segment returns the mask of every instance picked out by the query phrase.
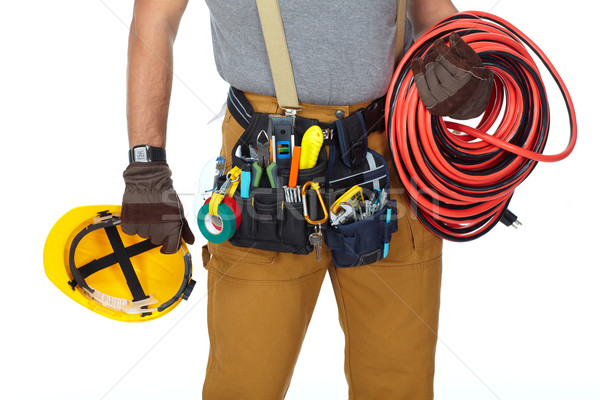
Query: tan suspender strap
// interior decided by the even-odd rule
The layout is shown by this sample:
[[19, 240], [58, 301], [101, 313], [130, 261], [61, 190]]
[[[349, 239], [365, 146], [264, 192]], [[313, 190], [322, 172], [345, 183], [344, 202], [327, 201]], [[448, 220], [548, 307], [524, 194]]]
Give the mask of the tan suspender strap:
[[256, 0], [260, 20], [267, 51], [278, 104], [283, 109], [298, 109], [300, 108], [286, 39], [278, 1], [279, 0]]
[[[256, 0], [257, 7], [267, 51], [278, 104], [283, 109], [300, 109], [296, 87], [290, 58], [282, 20], [278, 0]], [[403, 55], [406, 11], [406, 0], [397, 0], [397, 25], [396, 36], [395, 65], [399, 65], [398, 64]]]
[[406, 0], [397, 0], [397, 21], [396, 39], [395, 62], [395, 67], [399, 64], [404, 52], [404, 39], [405, 31], [406, 9]]

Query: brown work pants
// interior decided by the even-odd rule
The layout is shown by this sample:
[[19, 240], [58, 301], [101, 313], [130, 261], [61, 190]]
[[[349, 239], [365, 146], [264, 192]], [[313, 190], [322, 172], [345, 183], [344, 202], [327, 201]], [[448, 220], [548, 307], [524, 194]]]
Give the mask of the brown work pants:
[[[328, 270], [338, 304], [340, 324], [345, 334], [345, 372], [349, 388], [349, 398], [353, 400], [424, 400], [433, 398], [434, 361], [437, 335], [441, 278], [441, 241], [423, 227], [410, 210], [392, 165], [385, 132], [376, 132], [369, 135], [369, 146], [387, 158], [390, 169], [392, 198], [398, 202], [398, 231], [392, 237], [388, 256], [377, 263], [353, 268], [338, 268], [333, 265], [329, 251], [324, 243], [321, 261], [317, 261], [314, 252], [306, 256], [236, 247], [228, 243], [207, 245], [212, 258], [204, 257], [208, 271], [208, 322], [210, 350], [203, 395], [204, 400], [270, 400], [283, 399], [291, 381], [292, 373], [325, 275]], [[323, 122], [334, 122], [336, 111], [341, 110], [347, 115], [367, 105], [341, 106], [319, 106], [302, 104], [303, 110], [298, 115], [317, 119]], [[244, 131], [228, 111], [223, 122], [223, 145], [221, 155], [225, 157], [230, 169], [232, 147]], [[281, 113], [275, 98], [253, 94], [246, 95], [256, 112]]]

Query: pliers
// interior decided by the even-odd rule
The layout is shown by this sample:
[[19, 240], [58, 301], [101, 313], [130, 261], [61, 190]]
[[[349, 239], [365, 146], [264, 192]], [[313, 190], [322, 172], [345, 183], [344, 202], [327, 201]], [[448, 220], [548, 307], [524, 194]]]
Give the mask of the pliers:
[[257, 137], [256, 149], [257, 155], [257, 161], [253, 163], [253, 179], [252, 177], [253, 187], [259, 187], [261, 182], [263, 171], [265, 169], [271, 188], [278, 188], [277, 167], [276, 163], [270, 161], [270, 142], [267, 134], [263, 129]]

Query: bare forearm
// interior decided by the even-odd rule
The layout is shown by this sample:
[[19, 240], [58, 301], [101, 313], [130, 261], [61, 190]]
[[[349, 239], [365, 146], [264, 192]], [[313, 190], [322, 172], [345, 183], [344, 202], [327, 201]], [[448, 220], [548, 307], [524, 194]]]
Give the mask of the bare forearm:
[[129, 140], [130, 147], [140, 144], [147, 144], [158, 147], [164, 147], [166, 142], [166, 130], [168, 113], [172, 84], [172, 45], [165, 31], [159, 27], [136, 27], [134, 19], [130, 33], [128, 54], [127, 87], [127, 116]]
[[437, 22], [457, 12], [456, 8], [453, 4], [451, 0], [408, 0], [407, 7], [408, 17], [413, 21], [415, 37], [418, 38], [426, 31]]
[[129, 143], [131, 147], [140, 144], [145, 144], [165, 148], [167, 123], [173, 76], [173, 44], [175, 40], [181, 17], [187, 5], [187, 0], [136, 0], [134, 9], [129, 38], [127, 80], [127, 116]]

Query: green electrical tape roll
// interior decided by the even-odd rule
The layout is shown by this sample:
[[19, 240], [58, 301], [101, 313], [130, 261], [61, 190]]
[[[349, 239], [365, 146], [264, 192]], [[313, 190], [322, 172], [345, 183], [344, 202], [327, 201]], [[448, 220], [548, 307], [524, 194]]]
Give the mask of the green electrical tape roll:
[[218, 216], [209, 215], [209, 204], [207, 203], [202, 206], [197, 217], [197, 223], [202, 234], [209, 242], [216, 243], [222, 243], [230, 239], [235, 233], [237, 226], [236, 216], [232, 208], [223, 202], [218, 207]]

